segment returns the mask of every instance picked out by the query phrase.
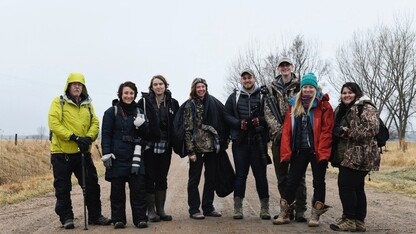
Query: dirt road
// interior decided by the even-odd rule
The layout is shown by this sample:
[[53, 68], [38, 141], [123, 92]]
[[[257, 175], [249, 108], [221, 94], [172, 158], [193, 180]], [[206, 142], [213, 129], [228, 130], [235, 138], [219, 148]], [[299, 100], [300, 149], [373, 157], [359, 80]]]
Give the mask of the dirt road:
[[[188, 165], [187, 160], [174, 156], [169, 175], [169, 185], [166, 209], [172, 215], [174, 220], [169, 222], [150, 223], [147, 229], [136, 229], [131, 221], [131, 213], [127, 204], [128, 222], [126, 229], [116, 230], [111, 226], [90, 226], [88, 231], [83, 231], [83, 224], [82, 191], [78, 186], [74, 187], [72, 197], [75, 216], [76, 229], [72, 230], [63, 230], [54, 211], [55, 197], [52, 193], [17, 204], [0, 208], [0, 233], [114, 233], [228, 233], [302, 233], [331, 232], [328, 225], [341, 215], [341, 209], [335, 175], [327, 175], [327, 204], [334, 207], [321, 217], [321, 226], [316, 228], [310, 228], [304, 223], [293, 223], [281, 226], [273, 225], [270, 220], [260, 220], [258, 215], [260, 208], [252, 174], [250, 174], [243, 208], [245, 217], [243, 220], [233, 220], [233, 202], [232, 195], [225, 198], [215, 198], [214, 207], [223, 213], [223, 217], [217, 218], [208, 217], [204, 220], [193, 220], [189, 218], [186, 192]], [[416, 200], [396, 194], [387, 193], [367, 187], [368, 208], [367, 227], [369, 233], [416, 233]], [[268, 165], [268, 174], [271, 205], [271, 215], [277, 214], [278, 195], [273, 166]], [[110, 184], [101, 179], [103, 214], [110, 217], [110, 207], [109, 196]], [[307, 174], [308, 190], [308, 201], [311, 196], [311, 174], [309, 170]], [[310, 215], [310, 204], [308, 204], [308, 219]]]

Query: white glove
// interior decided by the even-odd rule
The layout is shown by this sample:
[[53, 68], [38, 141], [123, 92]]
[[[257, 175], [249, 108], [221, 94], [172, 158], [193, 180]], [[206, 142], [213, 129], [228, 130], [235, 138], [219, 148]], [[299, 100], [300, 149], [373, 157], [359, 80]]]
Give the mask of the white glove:
[[138, 113], [134, 121], [134, 125], [138, 128], [139, 127], [145, 122], [145, 118], [144, 114], [142, 114]]
[[111, 168], [112, 164], [112, 159], [116, 159], [116, 158], [113, 153], [109, 153], [111, 154], [106, 154], [102, 156], [101, 160], [102, 160], [104, 165], [107, 169]]

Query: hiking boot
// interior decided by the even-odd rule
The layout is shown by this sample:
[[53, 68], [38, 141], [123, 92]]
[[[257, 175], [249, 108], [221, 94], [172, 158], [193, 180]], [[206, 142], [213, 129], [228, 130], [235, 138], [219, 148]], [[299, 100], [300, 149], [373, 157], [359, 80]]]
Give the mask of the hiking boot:
[[125, 228], [125, 224], [122, 222], [117, 222], [114, 224], [114, 228], [116, 229], [120, 229]]
[[150, 222], [159, 222], [160, 220], [160, 216], [157, 215], [155, 205], [155, 194], [153, 193], [147, 193], [146, 199], [147, 201], [147, 210], [148, 218]]
[[233, 218], [236, 219], [243, 219], [243, 210], [242, 206], [243, 198], [238, 197], [234, 197], [234, 213]]
[[204, 211], [203, 215], [205, 216], [212, 217], [220, 217], [222, 216], [221, 212], [219, 212], [215, 210], [213, 210], [213, 211], [205, 213]]
[[271, 217], [269, 211], [269, 198], [264, 198], [260, 200], [261, 205], [260, 218], [264, 220], [268, 220], [272, 218]]
[[73, 219], [69, 219], [65, 220], [65, 221], [63, 225], [63, 228], [66, 229], [74, 229], [74, 226]]
[[330, 228], [335, 231], [346, 231], [355, 232], [356, 230], [356, 224], [355, 220], [352, 220], [345, 217], [342, 218], [337, 220], [338, 223], [334, 224], [330, 224]]
[[287, 201], [288, 200], [282, 199], [280, 201], [280, 212], [277, 218], [273, 220], [273, 224], [279, 225], [283, 224], [287, 224], [290, 223], [290, 213], [291, 213], [293, 209], [294, 204], [293, 202], [290, 206]]
[[140, 229], [145, 228], [149, 227], [148, 226], [148, 223], [145, 221], [140, 221], [139, 224], [136, 225], [136, 227]]
[[366, 232], [366, 228], [365, 223], [364, 221], [356, 220], [355, 219], [356, 231], [357, 232]]
[[112, 220], [105, 217], [101, 215], [98, 219], [92, 221], [88, 221], [89, 224], [94, 225], [110, 225], [112, 222]]
[[318, 227], [319, 225], [319, 217], [329, 209], [330, 207], [319, 201], [316, 201], [312, 209], [311, 214], [311, 218], [309, 221], [308, 226], [311, 227]]
[[190, 214], [190, 218], [195, 219], [205, 219], [205, 216], [200, 212], [196, 212], [198, 213], [195, 213], [191, 215]]

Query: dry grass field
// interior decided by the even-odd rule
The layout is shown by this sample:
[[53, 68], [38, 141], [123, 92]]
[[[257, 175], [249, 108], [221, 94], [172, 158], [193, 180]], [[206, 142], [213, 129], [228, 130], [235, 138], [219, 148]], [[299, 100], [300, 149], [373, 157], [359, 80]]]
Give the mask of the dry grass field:
[[[0, 206], [19, 202], [38, 195], [53, 191], [53, 179], [50, 161], [50, 145], [49, 141], [29, 140], [19, 140], [16, 146], [12, 141], [1, 140], [0, 143]], [[94, 161], [97, 161], [101, 158], [94, 144], [92, 152]], [[95, 163], [99, 174], [103, 174], [104, 170], [101, 161]]]
[[[49, 141], [22, 140], [16, 145], [9, 141], [0, 141], [0, 206], [19, 202], [38, 195], [44, 194], [53, 190], [52, 182], [53, 184], [52, 172], [50, 162], [49, 145]], [[416, 143], [409, 143], [407, 152], [400, 152], [397, 142], [389, 142], [387, 146], [387, 150], [383, 152], [380, 172], [371, 172], [371, 181], [366, 180], [369, 185], [389, 191], [393, 191], [407, 195], [416, 198]], [[94, 143], [92, 152], [99, 175], [102, 175], [104, 171], [97, 148]], [[337, 169], [330, 167], [328, 173], [336, 173]]]

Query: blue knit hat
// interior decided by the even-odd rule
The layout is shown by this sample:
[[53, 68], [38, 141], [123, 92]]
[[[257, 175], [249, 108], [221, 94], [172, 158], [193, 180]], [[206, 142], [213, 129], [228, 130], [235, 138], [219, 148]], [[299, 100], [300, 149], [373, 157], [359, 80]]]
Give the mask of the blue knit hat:
[[301, 86], [301, 88], [306, 85], [310, 85], [314, 87], [316, 89], [318, 89], [318, 82], [316, 76], [315, 77], [314, 73], [310, 72], [306, 74], [302, 77], [302, 78], [300, 86]]

